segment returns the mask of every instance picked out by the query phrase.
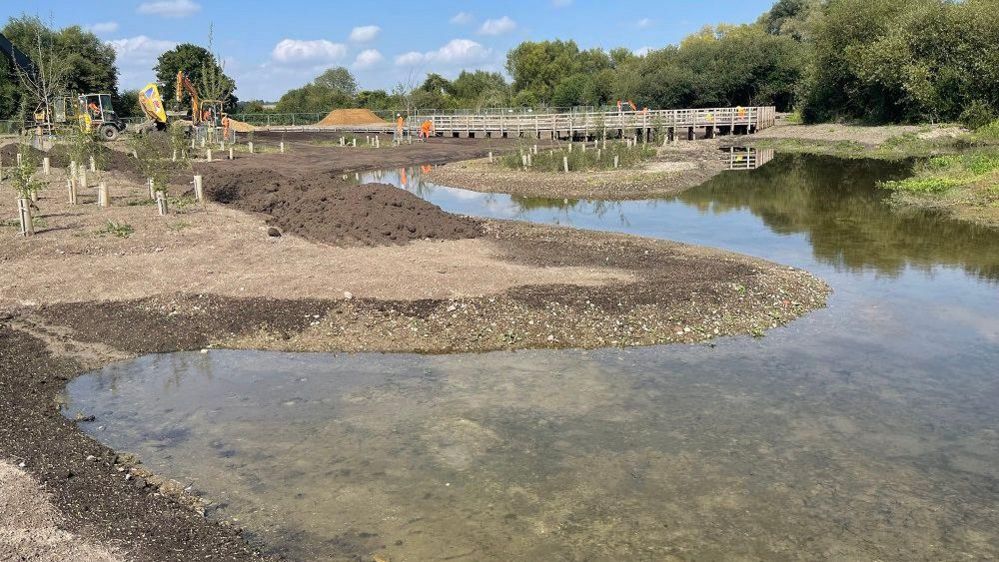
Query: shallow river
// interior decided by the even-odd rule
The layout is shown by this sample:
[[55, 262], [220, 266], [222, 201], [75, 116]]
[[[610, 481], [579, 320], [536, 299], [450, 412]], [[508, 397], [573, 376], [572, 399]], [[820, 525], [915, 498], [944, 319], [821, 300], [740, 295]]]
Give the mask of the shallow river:
[[577, 351], [506, 352], [457, 356], [289, 354], [219, 351], [142, 357], [72, 381], [68, 416], [80, 411], [98, 416], [85, 430], [116, 449], [137, 452], [151, 469], [191, 485], [218, 503], [214, 516], [236, 519], [271, 549], [299, 559], [371, 560], [374, 552], [387, 560], [731, 560], [735, 559], [938, 560], [991, 559], [999, 555], [999, 235], [925, 214], [892, 213], [873, 182], [906, 173], [903, 167], [872, 162], [780, 155], [758, 170], [730, 172], [672, 199], [628, 202], [555, 201], [473, 193], [422, 183], [418, 169], [370, 174], [362, 178], [399, 184], [451, 211], [626, 232], [724, 248], [809, 269], [834, 287], [828, 306], [762, 338], [726, 338], [707, 345]]

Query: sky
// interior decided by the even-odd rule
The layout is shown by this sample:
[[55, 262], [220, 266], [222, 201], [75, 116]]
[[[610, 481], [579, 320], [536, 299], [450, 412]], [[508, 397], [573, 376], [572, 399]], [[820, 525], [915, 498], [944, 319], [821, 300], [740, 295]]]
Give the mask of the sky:
[[213, 51], [223, 58], [226, 72], [236, 80], [238, 99], [276, 101], [285, 91], [306, 84], [328, 67], [345, 66], [356, 76], [361, 89], [390, 89], [398, 84], [417, 86], [429, 71], [453, 78], [462, 70], [480, 69], [505, 73], [506, 52], [524, 40], [573, 39], [583, 48], [625, 47], [639, 53], [672, 44], [708, 24], [753, 22], [774, 0], [633, 0], [623, 3], [594, 0], [421, 1], [385, 0], [353, 1], [256, 0], [230, 1], [188, 0], [103, 0], [89, 4], [74, 0], [5, 0], [0, 7], [0, 19], [26, 14], [38, 16], [57, 27], [81, 24], [117, 49], [121, 89], [139, 88], [155, 78], [152, 69], [159, 54], [179, 43], [189, 42], [207, 46], [210, 26], [214, 24]]

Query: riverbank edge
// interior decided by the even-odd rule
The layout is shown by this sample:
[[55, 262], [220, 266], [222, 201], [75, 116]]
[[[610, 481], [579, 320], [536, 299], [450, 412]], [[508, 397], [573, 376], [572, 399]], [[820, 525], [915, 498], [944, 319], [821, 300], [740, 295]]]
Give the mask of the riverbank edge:
[[[496, 321], [498, 310], [537, 301], [551, 318], [563, 317], [567, 306], [586, 306], [584, 319], [603, 318], [622, 287], [610, 287], [602, 296], [579, 291], [575, 303], [546, 304], [544, 290], [520, 289], [500, 298], [399, 301], [349, 299], [326, 301], [303, 299], [243, 299], [181, 293], [131, 301], [95, 301], [67, 304], [42, 304], [0, 310], [0, 403], [5, 414], [0, 420], [0, 449], [52, 493], [53, 503], [66, 518], [66, 527], [84, 537], [117, 547], [131, 559], [144, 560], [252, 560], [263, 556], [238, 527], [204, 518], [212, 506], [184, 484], [160, 478], [127, 452], [117, 452], [88, 437], [57, 409], [67, 383], [82, 374], [138, 355], [222, 347], [294, 351], [413, 351], [432, 354], [507, 349], [625, 346], [627, 341], [596, 341], [584, 346], [548, 329], [510, 334], [497, 325], [490, 340], [463, 329], [438, 330], [440, 323], [480, 306], [472, 318], [481, 325]], [[557, 238], [573, 242], [613, 243], [605, 261], [626, 243], [636, 260], [654, 262], [657, 247], [672, 252], [682, 248], [753, 269], [748, 279], [730, 278], [731, 295], [761, 315], [743, 318], [741, 322], [702, 325], [679, 318], [673, 329], [634, 345], [703, 342], [720, 336], [744, 334], [762, 335], [767, 328], [780, 326], [824, 304], [830, 288], [807, 272], [737, 254], [652, 239], [502, 221], [486, 221], [488, 237], [511, 241], [506, 247], [512, 260], [529, 261], [538, 255], [517, 250], [519, 242], [557, 254]], [[438, 345], [415, 344], [409, 335], [413, 318], [425, 323], [415, 333], [439, 336]], [[356, 331], [331, 336], [322, 329], [341, 324], [354, 327], [371, 338], [361, 342]], [[395, 339], [375, 329], [389, 325], [408, 337]], [[476, 338], [473, 346], [457, 346], [453, 337]], [[695, 312], [708, 304], [688, 303]], [[799, 297], [786, 287], [805, 289]]]
[[[784, 125], [774, 137], [750, 137], [747, 142], [733, 143], [727, 138], [724, 144], [774, 150], [779, 153], [822, 155], [848, 159], [873, 159], [893, 161], [924, 160], [940, 156], [976, 154], [999, 158], [999, 140], [981, 138], [974, 133], [950, 125], [892, 126], [879, 127], [839, 126], [828, 128], [837, 140], [795, 137], [795, 127], [806, 128], [798, 125]], [[920, 210], [938, 213], [949, 218], [993, 229], [999, 229], [999, 177], [995, 174], [975, 181], [954, 183], [954, 187], [946, 190], [917, 192], [898, 189], [890, 190], [889, 201], [891, 205], [900, 211]], [[924, 167], [916, 167], [914, 178], [926, 178], [961, 179], [964, 172], [959, 168], [930, 171]], [[810, 126], [810, 131], [822, 126]]]
[[455, 162], [436, 167], [424, 174], [424, 178], [437, 184], [484, 193], [502, 193], [526, 198], [565, 199], [636, 200], [670, 197], [706, 182], [727, 168], [716, 139], [692, 140], [658, 148], [655, 158], [638, 166], [612, 170], [559, 173], [533, 170], [515, 170], [502, 167], [483, 158]]

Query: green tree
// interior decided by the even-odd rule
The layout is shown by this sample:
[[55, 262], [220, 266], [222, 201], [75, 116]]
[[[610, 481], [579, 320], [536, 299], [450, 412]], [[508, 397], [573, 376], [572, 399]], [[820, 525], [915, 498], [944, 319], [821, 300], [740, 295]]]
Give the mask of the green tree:
[[21, 104], [21, 94], [18, 82], [18, 78], [10, 62], [6, 57], [0, 56], [0, 119], [11, 119], [18, 115]]
[[579, 50], [575, 41], [552, 41], [534, 42], [528, 41], [522, 43], [508, 53], [506, 67], [508, 72], [514, 81], [513, 88], [515, 93], [530, 91], [535, 98], [543, 102], [550, 102], [556, 87], [561, 81], [574, 73]]
[[750, 105], [775, 105], [781, 110], [788, 110], [793, 106], [798, 85], [805, 71], [806, 58], [799, 43], [790, 37], [769, 35], [761, 27], [753, 25], [725, 26], [707, 27], [683, 40], [680, 45], [651, 52], [638, 63], [637, 71], [622, 94], [642, 105], [652, 107], [700, 107]]
[[355, 105], [353, 92], [356, 88], [356, 83], [352, 75], [344, 68], [327, 70], [310, 83], [302, 87], [291, 90], [283, 95], [276, 105], [276, 111], [283, 113], [324, 113], [333, 109], [351, 107]]
[[262, 100], [251, 100], [249, 101], [241, 102], [239, 106], [238, 111], [242, 113], [261, 113], [265, 112], [264, 104]]
[[944, 2], [937, 0], [832, 0], [826, 7], [814, 30], [814, 63], [809, 79], [804, 85], [803, 116], [812, 122], [845, 117], [876, 122], [888, 122], [957, 119], [973, 102], [999, 110], [999, 92], [995, 86], [999, 81], [999, 17], [993, 0], [966, 0], [962, 2]]
[[554, 107], [561, 108], [568, 108], [585, 104], [584, 93], [590, 83], [590, 79], [586, 74], [578, 73], [567, 77], [561, 80], [556, 86], [552, 95], [551, 103]]
[[356, 95], [357, 91], [357, 85], [356, 80], [347, 68], [341, 66], [326, 70], [313, 81], [314, 85], [350, 96]]
[[769, 11], [765, 13], [759, 18], [758, 22], [766, 32], [772, 35], [786, 35], [800, 41], [808, 40], [811, 36], [811, 30], [817, 17], [821, 14], [822, 4], [821, 0], [778, 0]]
[[478, 70], [473, 72], [462, 71], [456, 79], [450, 83], [447, 91], [456, 101], [457, 105], [464, 107], [479, 108], [506, 105], [509, 97], [509, 87], [500, 73]]
[[358, 106], [374, 110], [381, 110], [390, 109], [394, 107], [392, 99], [386, 91], [382, 90], [366, 90], [358, 93], [356, 97], [356, 103]]
[[[185, 43], [161, 54], [154, 69], [157, 80], [165, 85], [162, 95], [173, 100], [176, 84], [177, 72], [183, 70], [191, 81], [199, 91], [203, 89], [205, 85], [204, 69], [211, 69], [218, 74], [217, 78], [231, 85], [231, 92], [236, 90], [235, 81], [224, 73], [224, 69], [217, 63], [215, 56], [208, 50], [195, 44]], [[231, 95], [226, 107], [229, 111], [235, 108], [238, 101], [235, 95]], [[186, 105], [190, 104], [190, 96], [185, 91], [182, 95], [182, 104]], [[216, 76], [208, 76], [209, 81], [216, 81]]]
[[134, 89], [122, 91], [118, 100], [114, 105], [116, 112], [121, 118], [128, 118], [142, 115], [142, 111], [139, 102], [139, 91]]
[[420, 87], [411, 92], [412, 102], [417, 108], [432, 108], [439, 109], [450, 108], [454, 106], [454, 103], [447, 91], [451, 88], [451, 83], [447, 79], [440, 75], [435, 73], [429, 73]]
[[[58, 90], [53, 94], [108, 93], [117, 96], [117, 80], [118, 74], [115, 51], [92, 34], [78, 26], [72, 26], [57, 30], [50, 29], [39, 17], [25, 16], [10, 18], [1, 31], [11, 42], [30, 57], [37, 51], [37, 43], [39, 39], [52, 50], [53, 54], [59, 61], [62, 76]], [[23, 92], [16, 73], [7, 57], [0, 57], [0, 118], [12, 118], [20, 111], [22, 103], [21, 98]]]

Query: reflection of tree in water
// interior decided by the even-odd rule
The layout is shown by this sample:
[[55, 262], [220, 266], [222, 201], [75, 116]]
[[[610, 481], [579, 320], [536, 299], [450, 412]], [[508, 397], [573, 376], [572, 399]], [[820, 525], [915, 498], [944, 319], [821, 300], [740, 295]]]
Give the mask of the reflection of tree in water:
[[592, 216], [603, 220], [612, 210], [618, 214], [618, 220], [621, 225], [630, 226], [620, 201], [570, 199], [560, 198], [547, 198], [523, 196], [510, 196], [512, 202], [518, 209], [518, 216], [526, 215], [532, 211], [539, 210], [551, 211], [557, 216], [563, 217], [570, 223], [573, 216]]
[[762, 219], [767, 226], [781, 234], [804, 233], [808, 235], [816, 258], [823, 262], [853, 270], [871, 267], [884, 274], [896, 275], [908, 265], [926, 269], [936, 265], [956, 265], [977, 276], [990, 279], [999, 279], [999, 236], [987, 229], [924, 212], [893, 211], [885, 202], [885, 193], [876, 188], [876, 181], [906, 176], [911, 165], [868, 160], [847, 160], [823, 156], [779, 155], [772, 163], [752, 172], [727, 172], [699, 187], [679, 195], [678, 199], [705, 212], [721, 212], [746, 209]]

